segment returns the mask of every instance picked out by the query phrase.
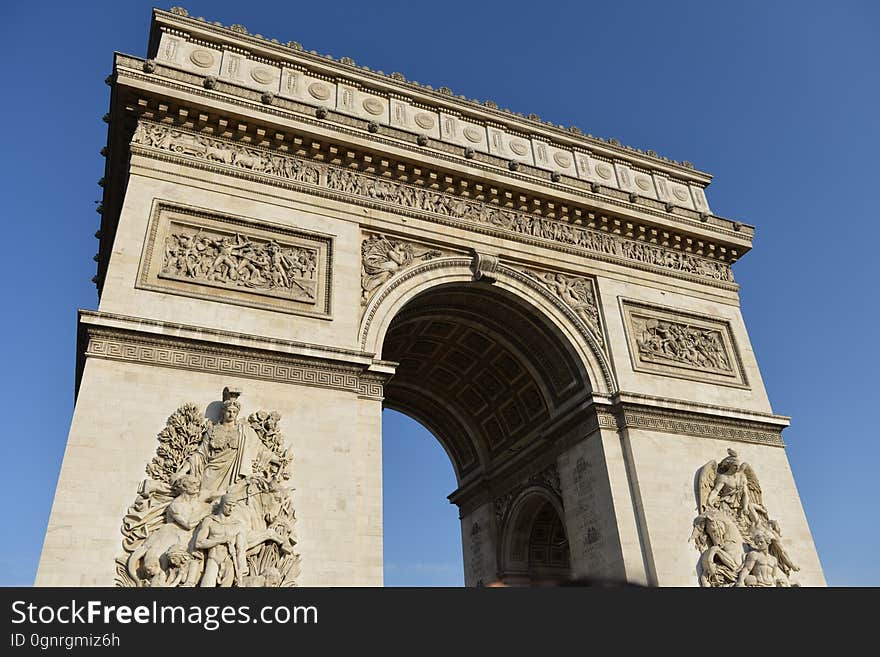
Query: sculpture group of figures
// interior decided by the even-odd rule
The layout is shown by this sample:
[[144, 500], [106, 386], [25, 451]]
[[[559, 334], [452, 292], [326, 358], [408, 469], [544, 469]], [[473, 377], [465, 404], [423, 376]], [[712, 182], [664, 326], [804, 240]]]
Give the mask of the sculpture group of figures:
[[589, 279], [563, 275], [558, 273], [545, 273], [543, 274], [533, 274], [538, 278], [580, 317], [592, 331], [600, 346], [604, 344], [600, 323], [600, 316], [593, 284]]
[[654, 361], [672, 361], [678, 363], [683, 363], [701, 368], [709, 368], [730, 372], [732, 368], [719, 331], [715, 329], [707, 329], [684, 324], [653, 319], [633, 318], [635, 341], [642, 359]]
[[295, 247], [284, 247], [274, 240], [258, 241], [238, 234], [234, 236], [207, 233], [202, 230], [171, 232], [166, 236], [163, 266], [161, 272], [163, 276], [250, 288], [287, 290], [295, 297], [315, 298], [314, 279], [317, 266], [317, 252], [311, 249]]
[[295, 517], [289, 479], [292, 456], [279, 431], [279, 413], [259, 411], [249, 416], [247, 422], [239, 419], [241, 391], [228, 388], [223, 390], [223, 410], [220, 422], [210, 422], [195, 404], [182, 405], [169, 419], [166, 428], [160, 433], [157, 454], [147, 467], [148, 478], [141, 483], [137, 497], [124, 519], [122, 527], [124, 556], [117, 559], [117, 586], [160, 587], [295, 586], [300, 569], [300, 556], [296, 552]]
[[418, 261], [425, 261], [441, 256], [441, 251], [423, 248], [412, 243], [400, 240], [394, 240], [382, 235], [376, 235], [363, 240], [361, 251], [362, 273], [362, 299], [364, 303], [372, 292], [395, 274], [405, 268]]
[[182, 155], [198, 157], [211, 162], [311, 185], [373, 201], [379, 201], [432, 214], [489, 226], [512, 233], [549, 240], [595, 252], [720, 281], [731, 282], [733, 278], [730, 266], [725, 263], [583, 227], [533, 214], [410, 184], [393, 182], [368, 174], [329, 164], [314, 164], [292, 155], [264, 150], [142, 121], [134, 134], [133, 143]]
[[700, 515], [694, 520], [691, 538], [701, 553], [698, 564], [699, 582], [702, 587], [778, 587], [797, 586], [792, 580], [793, 573], [799, 570], [787, 553], [783, 544], [779, 524], [768, 516], [757, 477], [749, 464], [741, 461], [734, 450], [728, 448], [728, 455], [719, 464], [712, 460], [699, 470], [697, 476], [697, 495]]
[[319, 183], [319, 169], [296, 158], [279, 155], [265, 155], [262, 151], [240, 144], [234, 144], [150, 123], [140, 122], [133, 137], [133, 142], [178, 154], [199, 157], [216, 163], [265, 174], [315, 184]]

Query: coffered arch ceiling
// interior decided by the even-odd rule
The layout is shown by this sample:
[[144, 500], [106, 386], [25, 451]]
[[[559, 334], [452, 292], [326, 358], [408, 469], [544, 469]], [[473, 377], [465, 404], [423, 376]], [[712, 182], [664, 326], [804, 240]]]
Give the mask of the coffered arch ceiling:
[[432, 431], [450, 455], [459, 483], [480, 472], [488, 474], [507, 457], [540, 437], [543, 429], [558, 418], [562, 411], [591, 390], [589, 379], [571, 344], [537, 308], [510, 293], [483, 283], [454, 283], [435, 287], [415, 297], [395, 316], [386, 335], [382, 351], [383, 359], [399, 362], [396, 372], [385, 388], [385, 405], [415, 418]]

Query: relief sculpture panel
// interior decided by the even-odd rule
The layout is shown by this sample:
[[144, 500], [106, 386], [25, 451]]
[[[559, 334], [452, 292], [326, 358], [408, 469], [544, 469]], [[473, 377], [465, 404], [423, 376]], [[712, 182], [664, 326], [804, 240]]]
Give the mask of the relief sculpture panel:
[[228, 234], [172, 223], [165, 240], [163, 264], [158, 276], [162, 278], [199, 282], [206, 285], [240, 288], [311, 304], [316, 301], [316, 286], [317, 250], [281, 244], [273, 239], [261, 240], [244, 236], [240, 233]]
[[241, 390], [226, 387], [223, 391], [222, 415], [218, 422], [209, 421], [195, 403], [184, 404], [168, 418], [166, 427], [158, 434], [159, 445], [134, 500], [122, 522], [123, 556], [117, 558], [117, 586], [154, 587], [266, 587], [295, 586], [300, 570], [300, 555], [296, 553], [295, 516], [289, 479], [292, 454], [280, 433], [278, 412], [257, 411], [244, 420], [239, 418]]
[[368, 235], [363, 240], [361, 246], [361, 270], [362, 304], [366, 304], [377, 289], [396, 274], [413, 265], [440, 257], [444, 252], [406, 240], [400, 240], [384, 235]]
[[730, 325], [726, 320], [622, 299], [621, 306], [634, 370], [676, 377], [740, 387], [748, 387], [744, 372]]
[[700, 585], [704, 587], [785, 587], [797, 585], [793, 578], [799, 567], [793, 562], [784, 545], [779, 523], [770, 517], [756, 473], [749, 464], [740, 460], [735, 450], [728, 449], [728, 456], [718, 462], [713, 460], [705, 464], [697, 473], [696, 490], [699, 514], [694, 520], [691, 538], [700, 554], [697, 568]]
[[600, 313], [597, 298], [596, 286], [594, 280], [590, 278], [566, 275], [561, 273], [533, 271], [529, 273], [543, 284], [559, 299], [568, 305], [587, 326], [594, 336], [600, 347], [604, 348], [605, 344]]
[[332, 243], [329, 237], [288, 228], [254, 223], [245, 219], [159, 202], [154, 209], [138, 281], [141, 288], [288, 312], [321, 316], [329, 315], [330, 301], [329, 287]]

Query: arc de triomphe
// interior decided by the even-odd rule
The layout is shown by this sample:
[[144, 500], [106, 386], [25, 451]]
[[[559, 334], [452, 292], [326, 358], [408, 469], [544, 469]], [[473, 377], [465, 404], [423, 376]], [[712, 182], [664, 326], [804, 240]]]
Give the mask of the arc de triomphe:
[[481, 103], [314, 52], [206, 21], [179, 8], [154, 11], [147, 59], [116, 53], [112, 75], [97, 277], [99, 309], [80, 311], [76, 406], [37, 577], [37, 585], [382, 585], [382, 408], [396, 408], [426, 425], [445, 448], [456, 472], [466, 583], [544, 584], [579, 576], [656, 585], [825, 585], [781, 437], [789, 419], [773, 414], [745, 328], [731, 265], [751, 248], [753, 227], [712, 214], [704, 191], [712, 177], [693, 166]]

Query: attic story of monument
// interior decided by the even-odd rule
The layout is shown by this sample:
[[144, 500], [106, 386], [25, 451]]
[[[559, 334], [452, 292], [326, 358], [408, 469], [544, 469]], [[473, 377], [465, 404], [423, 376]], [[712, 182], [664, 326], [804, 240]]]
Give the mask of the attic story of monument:
[[147, 57], [114, 55], [97, 266], [98, 309], [79, 311], [76, 405], [39, 567], [37, 585], [204, 586], [374, 586], [382, 584], [382, 408], [397, 409], [424, 424], [443, 446], [455, 471], [466, 584], [542, 585], [583, 577], [662, 586], [821, 586], [826, 584], [781, 439], [789, 418], [773, 413], [744, 324], [732, 264], [750, 250], [755, 228], [712, 213], [705, 191], [712, 176], [681, 162], [480, 102], [315, 52], [173, 10], [153, 10]]

